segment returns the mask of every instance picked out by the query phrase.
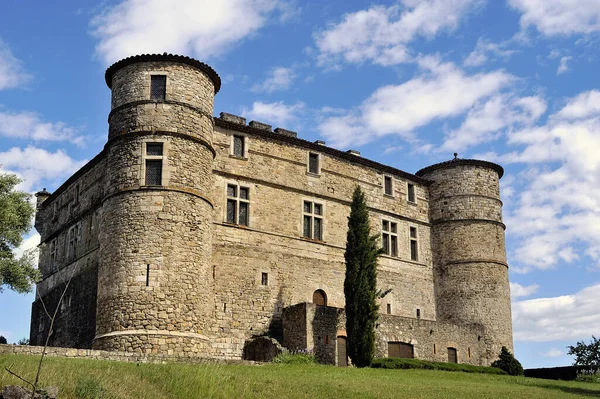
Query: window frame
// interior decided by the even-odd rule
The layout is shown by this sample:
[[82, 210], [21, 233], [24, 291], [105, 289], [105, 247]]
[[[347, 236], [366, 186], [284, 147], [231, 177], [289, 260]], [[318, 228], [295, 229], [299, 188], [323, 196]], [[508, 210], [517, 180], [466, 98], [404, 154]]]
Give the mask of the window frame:
[[[251, 200], [250, 196], [251, 189], [250, 185], [244, 185], [237, 182], [227, 182], [225, 186], [225, 197], [226, 197], [224, 213], [224, 222], [233, 225], [250, 227], [250, 219]], [[246, 215], [246, 223], [240, 223], [240, 203], [246, 204], [247, 208]], [[234, 214], [233, 216], [234, 222], [229, 221], [228, 214], [228, 209], [230, 201], [234, 203]], [[235, 188], [235, 196], [229, 196], [228, 190], [230, 186]], [[241, 192], [240, 188], [247, 190], [247, 198], [241, 198], [240, 193]]]
[[[153, 101], [158, 102], [166, 101], [167, 99], [167, 95], [169, 82], [168, 75], [165, 73], [155, 72], [157, 73], [152, 73], [150, 74], [150, 78], [149, 89], [148, 98]], [[161, 98], [153, 98], [152, 93], [152, 82], [155, 77], [164, 77], [164, 90], [163, 97]]]
[[[394, 181], [393, 176], [384, 174], [383, 177], [383, 191], [384, 195], [391, 197], [394, 197]], [[387, 190], [387, 187], [386, 180], [387, 182], [389, 178], [390, 187], [390, 191], [388, 194]]]
[[81, 240], [81, 223], [79, 222], [69, 228], [67, 235], [67, 240], [66, 242], [67, 246], [66, 257], [68, 262], [74, 261], [77, 257], [77, 249], [79, 244]]
[[[301, 237], [317, 241], [324, 241], [325, 233], [325, 216], [324, 218], [325, 210], [325, 203], [316, 201], [313, 199], [303, 198], [301, 204], [302, 209], [301, 216]], [[320, 220], [320, 225], [319, 238], [315, 238], [315, 219]], [[305, 235], [305, 221], [307, 217], [309, 220], [309, 236]], [[310, 211], [306, 213], [305, 206], [306, 203], [310, 204]], [[315, 205], [320, 206], [320, 214], [315, 212]]]
[[55, 238], [50, 241], [49, 248], [49, 265], [51, 269], [54, 269], [56, 265], [57, 255], [57, 239]]
[[[386, 256], [394, 257], [395, 258], [399, 257], [398, 244], [398, 224], [397, 222], [382, 218], [381, 221], [381, 239], [382, 247]], [[387, 231], [385, 228], [387, 222]]]
[[[238, 133], [237, 132], [230, 135], [230, 148], [229, 155], [234, 158], [248, 160], [248, 151], [249, 139], [247, 135]], [[238, 137], [242, 139], [242, 156], [235, 154], [235, 138]]]
[[[307, 151], [307, 174], [313, 176], [320, 176], [321, 174], [322, 157], [320, 153], [311, 151]], [[311, 171], [311, 166], [310, 162], [311, 158], [311, 155], [316, 156], [317, 162], [317, 171], [315, 172]]]
[[[409, 232], [408, 237], [409, 235], [409, 256], [411, 261], [418, 262], [419, 260], [419, 252], [418, 237], [418, 230], [417, 226], [413, 226], [411, 225], [408, 230]], [[414, 237], [412, 233], [412, 232], [414, 231]], [[413, 244], [414, 246], [414, 253], [413, 250]]]
[[[168, 166], [168, 141], [165, 139], [149, 139], [151, 138], [142, 141], [141, 150], [141, 168], [140, 185], [144, 187], [163, 187], [168, 186], [169, 179]], [[147, 161], [161, 161], [161, 185], [148, 184], [146, 175], [147, 171]], [[162, 155], [148, 155], [147, 148], [149, 144], [162, 144]]]
[[[417, 203], [416, 199], [416, 186], [412, 183], [407, 182], [407, 202], [411, 204], [415, 204]], [[411, 198], [412, 196], [412, 200]]]

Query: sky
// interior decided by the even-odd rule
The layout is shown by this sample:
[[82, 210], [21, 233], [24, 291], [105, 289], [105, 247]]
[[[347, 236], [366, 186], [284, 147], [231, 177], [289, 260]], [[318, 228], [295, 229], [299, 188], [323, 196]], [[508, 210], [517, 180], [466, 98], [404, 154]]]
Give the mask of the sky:
[[[212, 65], [224, 83], [215, 100], [215, 113], [228, 112], [298, 132], [299, 138], [324, 141], [340, 150], [355, 149], [363, 156], [413, 173], [427, 165], [451, 159], [455, 151], [462, 158], [477, 158], [499, 163], [506, 169], [501, 185], [511, 288], [515, 354], [526, 368], [572, 364], [566, 347], [600, 334], [600, 79], [598, 72], [600, 49], [600, 0], [431, 0], [303, 2], [299, 0], [183, 0], [65, 1], [2, 0], [0, 19], [0, 171], [15, 173], [24, 179], [20, 189], [33, 193], [45, 187], [51, 192], [102, 149], [107, 137], [110, 92], [104, 81], [105, 68], [120, 59], [134, 54], [171, 52], [190, 56]], [[11, 343], [28, 336], [32, 294], [20, 295], [5, 289], [0, 295], [0, 331]], [[33, 229], [18, 252], [37, 245], [40, 236]]]

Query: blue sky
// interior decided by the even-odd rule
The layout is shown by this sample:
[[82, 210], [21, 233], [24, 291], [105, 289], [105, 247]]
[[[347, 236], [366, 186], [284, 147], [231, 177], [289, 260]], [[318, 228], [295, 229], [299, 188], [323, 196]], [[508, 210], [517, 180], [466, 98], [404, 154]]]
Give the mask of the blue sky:
[[[571, 364], [565, 346], [600, 334], [600, 80], [598, 73], [600, 42], [600, 2], [593, 0], [431, 0], [304, 2], [289, 0], [190, 0], [60, 1], [3, 0], [0, 27], [0, 170], [17, 173], [26, 180], [20, 187], [32, 193], [46, 186], [50, 192], [100, 150], [106, 141], [110, 94], [103, 78], [106, 67], [125, 56], [151, 52], [170, 52], [192, 56], [210, 64], [220, 74], [224, 86], [215, 101], [215, 113], [230, 112], [299, 132], [301, 138], [325, 141], [336, 148], [360, 150], [363, 156], [413, 173], [426, 165], [450, 159], [455, 151], [462, 158], [480, 158], [500, 163], [507, 169], [502, 184], [513, 307], [513, 322], [516, 356], [528, 367]], [[13, 342], [28, 335], [30, 307], [34, 295], [18, 295], [6, 290], [0, 294], [0, 333]], [[40, 239], [33, 230], [23, 247], [35, 246]]]

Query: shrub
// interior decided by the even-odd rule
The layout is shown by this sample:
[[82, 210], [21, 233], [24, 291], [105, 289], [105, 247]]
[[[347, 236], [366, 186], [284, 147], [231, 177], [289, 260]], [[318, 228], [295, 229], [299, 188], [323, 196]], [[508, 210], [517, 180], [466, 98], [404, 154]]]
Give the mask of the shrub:
[[4, 336], [0, 336], [0, 344], [7, 344], [7, 340]]
[[524, 374], [523, 368], [521, 364], [506, 347], [503, 346], [500, 355], [499, 359], [493, 362], [491, 366], [503, 370], [510, 375], [516, 376], [520, 376]]
[[279, 354], [273, 359], [272, 363], [287, 364], [309, 364], [316, 363], [315, 357], [313, 353], [309, 352], [301, 351], [296, 352], [284, 352]]
[[378, 358], [373, 361], [372, 366], [373, 368], [396, 369], [424, 369], [431, 370], [454, 371], [473, 373], [480, 373], [504, 375], [507, 373], [497, 368], [491, 367], [477, 366], [466, 364], [447, 363], [427, 361], [407, 358]]

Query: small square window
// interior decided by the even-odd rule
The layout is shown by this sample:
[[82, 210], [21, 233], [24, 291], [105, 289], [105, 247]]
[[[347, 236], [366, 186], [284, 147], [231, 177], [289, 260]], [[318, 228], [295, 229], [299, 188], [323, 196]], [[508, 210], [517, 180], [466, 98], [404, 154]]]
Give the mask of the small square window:
[[261, 277], [261, 285], [265, 285], [264, 286], [268, 285], [268, 273], [262, 272]]
[[151, 92], [150, 98], [153, 100], [165, 100], [166, 94], [166, 75], [151, 75]]
[[162, 156], [163, 154], [163, 143], [146, 143], [146, 155], [151, 156]]
[[237, 187], [234, 185], [228, 185], [227, 188], [227, 196], [230, 197], [237, 197], [236, 191], [237, 193]]
[[308, 171], [311, 173], [315, 174], [319, 174], [319, 154], [315, 153], [309, 153], [309, 158]]
[[392, 177], [390, 176], [384, 176], [384, 191], [386, 195], [393, 195], [392, 182]]
[[412, 184], [408, 183], [408, 193], [407, 197], [408, 201], [413, 203], [416, 202], [415, 193], [415, 189], [414, 184]]
[[417, 231], [416, 227], [410, 227], [410, 237], [413, 238], [417, 238]]
[[317, 215], [321, 215], [322, 213], [322, 206], [320, 204], [316, 204], [315, 202], [314, 207], [314, 214]]

